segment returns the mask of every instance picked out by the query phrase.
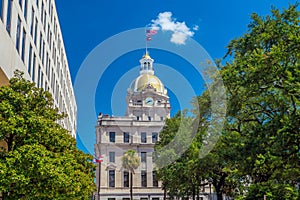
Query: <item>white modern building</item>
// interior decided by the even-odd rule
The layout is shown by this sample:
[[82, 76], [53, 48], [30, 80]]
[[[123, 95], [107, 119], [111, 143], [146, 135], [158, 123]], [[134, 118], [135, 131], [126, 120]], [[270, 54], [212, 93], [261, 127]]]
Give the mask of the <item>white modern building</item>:
[[58, 123], [68, 130], [73, 137], [76, 137], [76, 118], [77, 108], [67, 59], [60, 27], [54, 0], [0, 0], [0, 85], [8, 84], [8, 80], [14, 75], [14, 71], [18, 69], [24, 73], [25, 78], [34, 82], [37, 87], [43, 88], [51, 93], [54, 99], [55, 106], [62, 112], [66, 113], [68, 117]]
[[154, 75], [153, 64], [153, 59], [146, 53], [140, 61], [140, 74], [131, 84], [128, 90], [127, 97], [127, 110], [125, 116], [117, 117], [99, 114], [96, 129], [96, 137], [95, 152], [96, 156], [103, 156], [103, 162], [97, 168], [97, 189], [100, 184], [100, 198], [107, 200], [127, 200], [130, 198], [129, 185], [129, 172], [123, 169], [121, 158], [124, 152], [130, 149], [135, 150], [140, 157], [141, 164], [133, 176], [133, 198], [143, 200], [156, 200], [163, 199], [164, 193], [161, 187], [161, 183], [156, 178], [155, 167], [152, 161], [152, 154], [154, 150], [154, 146], [159, 137], [159, 133], [163, 127], [165, 119], [170, 117], [170, 105], [167, 91], [161, 81]]

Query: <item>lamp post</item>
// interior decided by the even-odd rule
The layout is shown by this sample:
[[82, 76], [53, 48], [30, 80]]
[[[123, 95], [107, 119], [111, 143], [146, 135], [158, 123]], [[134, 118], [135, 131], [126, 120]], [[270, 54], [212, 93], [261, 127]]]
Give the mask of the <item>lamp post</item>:
[[213, 200], [212, 199], [211, 193], [212, 195], [211, 190], [212, 178], [209, 178], [208, 180], [210, 193], [209, 194], [209, 200]]

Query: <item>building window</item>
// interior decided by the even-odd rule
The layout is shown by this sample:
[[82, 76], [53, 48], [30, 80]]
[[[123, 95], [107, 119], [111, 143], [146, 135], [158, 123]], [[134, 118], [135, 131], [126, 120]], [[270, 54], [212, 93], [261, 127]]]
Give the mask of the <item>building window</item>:
[[151, 116], [148, 116], [148, 121], [151, 121]]
[[122, 200], [130, 200], [130, 198], [122, 198]]
[[109, 142], [111, 142], [115, 143], [115, 132], [109, 132]]
[[152, 175], [153, 181], [153, 187], [158, 187], [158, 182], [156, 172], [157, 171], [153, 171]]
[[142, 132], [141, 135], [141, 143], [146, 143], [147, 141], [147, 136], [146, 132]]
[[28, 3], [27, 5], [28, 0], [25, 0], [24, 3], [25, 3], [24, 6], [24, 15], [26, 22], [27, 20], [27, 9]]
[[35, 46], [37, 43], [37, 22], [38, 24], [37, 18], [35, 18], [34, 31], [34, 35], [33, 35]]
[[33, 33], [34, 28], [33, 30], [34, 25], [35, 13], [33, 7], [32, 8], [31, 12], [32, 10], [31, 15], [31, 22], [30, 29], [30, 33], [33, 39], [33, 35], [34, 31]]
[[129, 140], [130, 136], [128, 132], [124, 132], [123, 136], [124, 134], [124, 143], [129, 143]]
[[35, 76], [36, 62], [37, 62], [36, 59], [36, 55], [34, 52], [34, 57], [32, 63], [32, 67], [33, 65], [32, 70], [32, 81], [35, 82]]
[[0, 20], [2, 20], [3, 8], [3, 0], [0, 0]]
[[31, 77], [31, 73], [33, 72], [31, 72], [32, 68], [31, 64], [32, 66], [32, 49], [33, 49], [31, 44], [30, 43], [29, 50], [28, 65], [28, 72]]
[[147, 172], [144, 170], [142, 170], [141, 173], [141, 186], [143, 187], [147, 187]]
[[124, 187], [129, 187], [129, 172], [125, 171], [124, 172]]
[[158, 133], [154, 132], [152, 134], [152, 143], [156, 143], [158, 140]]
[[23, 33], [22, 44], [22, 48], [21, 57], [23, 61], [24, 63], [25, 61], [25, 52], [26, 38], [26, 32], [24, 27], [23, 29]]
[[110, 162], [114, 163], [115, 161], [115, 152], [109, 152], [109, 162]]
[[22, 11], [22, 6], [23, 0], [19, 0], [19, 5]]
[[37, 87], [40, 88], [41, 88], [41, 67], [39, 64], [38, 70], [38, 74]]
[[108, 200], [117, 200], [114, 198], [108, 198]]
[[141, 120], [140, 119], [139, 115], [138, 117], [137, 115], [137, 121]]
[[39, 45], [39, 54], [41, 61], [42, 59], [42, 50], [43, 52], [42, 47], [42, 43], [43, 45], [42, 41], [43, 43], [42, 32], [40, 32], [40, 36], [39, 40], [40, 38]]
[[12, 8], [11, 2], [13, 1], [9, 0], [6, 2], [8, 3], [7, 8], [8, 11], [6, 21], [6, 29], [9, 34], [10, 34], [11, 26], [11, 22]]
[[141, 161], [142, 163], [146, 163], [147, 159], [147, 153], [145, 152], [141, 152]]
[[16, 48], [19, 53], [21, 52], [19, 51], [20, 49], [20, 41], [21, 27], [21, 20], [19, 15], [18, 18], [17, 24], [16, 35]]
[[109, 187], [115, 187], [115, 170], [109, 170]]

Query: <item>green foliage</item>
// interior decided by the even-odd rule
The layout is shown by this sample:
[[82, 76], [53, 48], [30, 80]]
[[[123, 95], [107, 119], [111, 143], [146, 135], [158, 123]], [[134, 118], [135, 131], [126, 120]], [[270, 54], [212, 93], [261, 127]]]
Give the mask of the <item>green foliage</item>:
[[[163, 160], [169, 157], [175, 159], [170, 165], [161, 167], [158, 161], [158, 175], [170, 197], [194, 197], [198, 194], [201, 187], [206, 184], [208, 179], [212, 177], [212, 183], [219, 199], [222, 199], [222, 195], [230, 196], [236, 199], [263, 199], [264, 195], [269, 199], [299, 199], [300, 161], [300, 53], [300, 14], [296, 5], [291, 5], [281, 12], [273, 7], [271, 16], [261, 17], [256, 14], [252, 14], [252, 21], [249, 26], [249, 31], [243, 36], [231, 41], [228, 47], [228, 61], [225, 66], [220, 68], [220, 73], [227, 89], [226, 93], [228, 100], [226, 122], [224, 129], [220, 133], [209, 132], [209, 128], [214, 124], [214, 120], [218, 121], [223, 111], [212, 114], [212, 93], [219, 92], [218, 88], [220, 80], [216, 79], [208, 86], [208, 90], [197, 98], [193, 99], [194, 111], [192, 111], [199, 119], [197, 133], [187, 150], [178, 158], [176, 157], [177, 151], [165, 151], [159, 159]], [[178, 115], [167, 121], [160, 135], [161, 139], [155, 147], [154, 155], [171, 142], [181, 127], [182, 121], [188, 121], [188, 117]], [[212, 150], [204, 158], [202, 151], [209, 149], [211, 134], [219, 137]]]
[[137, 154], [135, 150], [129, 149], [131, 150], [129, 150], [125, 152], [124, 153], [124, 154], [121, 159], [122, 161], [122, 167], [127, 170], [133, 173], [134, 173], [135, 169], [137, 169], [139, 167], [140, 163], [140, 159]]
[[135, 169], [137, 169], [139, 167], [140, 163], [140, 159], [135, 150], [130, 149], [125, 152], [124, 153], [121, 159], [122, 161], [122, 167], [126, 170], [130, 172], [130, 199], [133, 200], [133, 174], [135, 173]]
[[0, 152], [0, 190], [4, 199], [78, 199], [88, 199], [94, 190], [94, 166], [91, 161], [92, 157], [80, 151], [76, 148], [76, 143], [75, 139], [71, 137], [67, 130], [63, 129], [57, 122], [65, 117], [65, 114], [60, 114], [54, 106], [51, 95], [47, 92], [35, 87], [34, 83], [25, 80], [20, 72], [16, 72], [15, 77], [10, 80], [10, 85], [1, 87], [0, 92], [0, 141], [4, 141], [4, 148]]
[[295, 194], [296, 183], [300, 176], [300, 157], [299, 153], [300, 149], [299, 143], [300, 139], [299, 127], [300, 121], [300, 55], [299, 51], [300, 47], [300, 13], [296, 10], [297, 5], [292, 5], [282, 12], [276, 9], [272, 9], [272, 15], [264, 18], [260, 17], [256, 14], [252, 15], [252, 21], [249, 27], [249, 32], [242, 37], [234, 40], [229, 44], [228, 54], [233, 56], [233, 60], [224, 67], [221, 71], [224, 83], [228, 89], [229, 103], [230, 101], [228, 117], [230, 120], [229, 130], [240, 135], [240, 146], [236, 148], [239, 164], [240, 173], [249, 176], [251, 181], [250, 188], [246, 187], [247, 192], [246, 199], [262, 198], [264, 194], [268, 193], [268, 199], [293, 199]]

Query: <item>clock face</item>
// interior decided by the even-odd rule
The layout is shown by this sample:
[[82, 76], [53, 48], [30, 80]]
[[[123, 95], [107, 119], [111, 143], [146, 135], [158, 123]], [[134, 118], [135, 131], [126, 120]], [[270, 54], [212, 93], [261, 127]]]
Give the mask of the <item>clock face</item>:
[[153, 105], [154, 103], [154, 102], [153, 98], [149, 97], [148, 96], [145, 100], [146, 105]]

